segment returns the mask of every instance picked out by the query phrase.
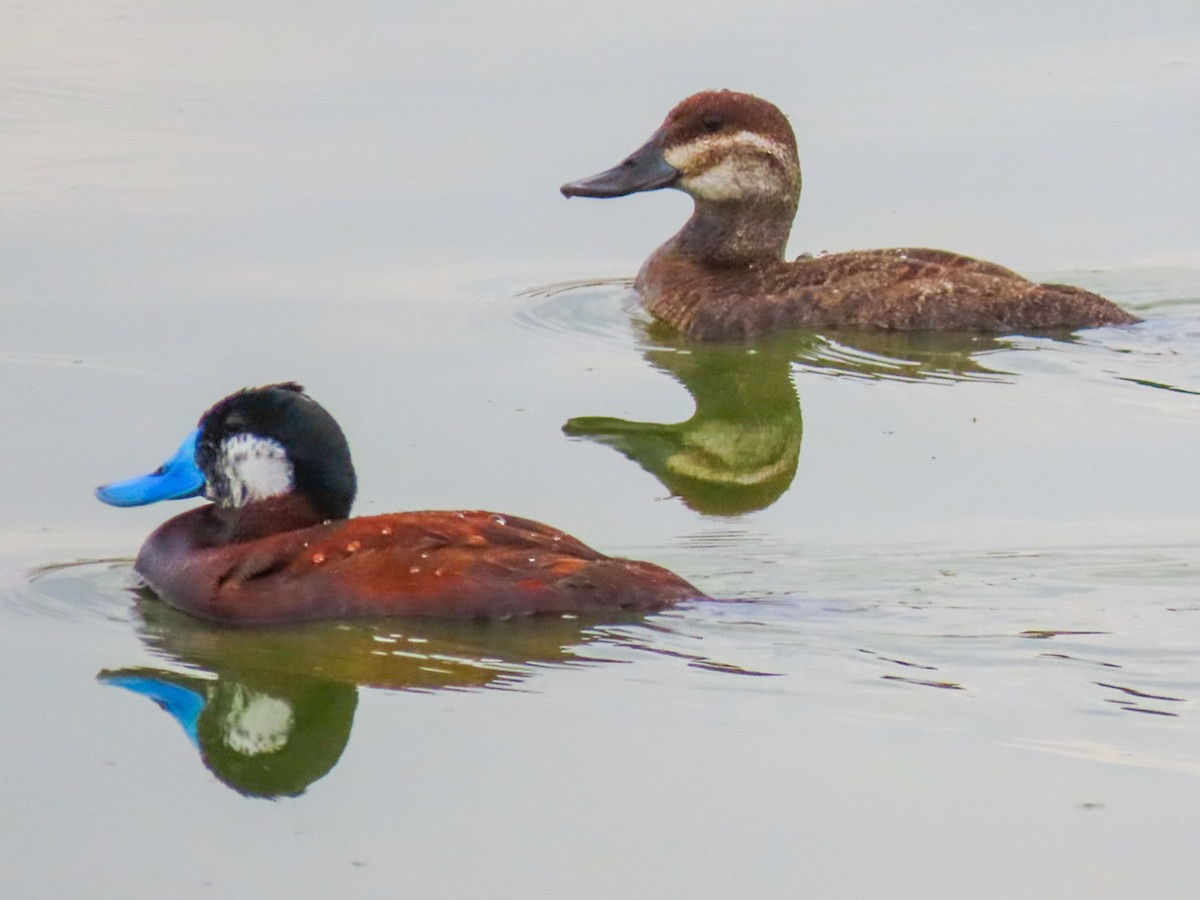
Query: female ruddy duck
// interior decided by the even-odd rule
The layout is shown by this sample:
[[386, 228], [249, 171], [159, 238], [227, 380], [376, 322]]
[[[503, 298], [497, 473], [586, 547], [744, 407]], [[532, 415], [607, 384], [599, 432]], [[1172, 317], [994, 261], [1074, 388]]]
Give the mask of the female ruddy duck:
[[915, 248], [855, 251], [785, 262], [784, 253], [802, 187], [795, 137], [787, 118], [775, 106], [755, 96], [729, 91], [708, 91], [691, 96], [674, 108], [648, 142], [615, 168], [561, 187], [563, 195], [607, 198], [669, 187], [682, 190], [694, 199], [694, 213], [683, 229], [649, 257], [634, 282], [650, 315], [696, 339], [745, 339], [781, 329], [856, 327], [896, 330], [957, 330], [998, 333], [1072, 329], [1138, 322], [1136, 318], [1098, 295], [1071, 286], [1033, 283], [1002, 266], [943, 251]]
[[606, 557], [563, 532], [530, 520], [480, 511], [423, 511], [347, 519], [357, 488], [348, 443], [334, 418], [295, 383], [285, 383], [236, 392], [212, 407], [170, 460], [152, 474], [97, 488], [97, 498], [113, 506], [133, 506], [203, 494], [213, 502], [169, 519], [149, 536], [139, 553], [134, 568], [166, 603], [196, 617], [232, 624], [256, 624], [345, 617], [410, 615], [461, 618], [503, 618], [518, 615], [616, 610], [653, 610], [705, 595], [673, 573], [649, 563]]

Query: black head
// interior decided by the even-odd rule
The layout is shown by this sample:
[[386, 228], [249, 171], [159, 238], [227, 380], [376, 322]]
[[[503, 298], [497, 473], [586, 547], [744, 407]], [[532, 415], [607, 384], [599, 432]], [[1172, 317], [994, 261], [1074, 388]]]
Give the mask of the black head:
[[306, 498], [320, 515], [331, 520], [348, 517], [356, 492], [356, 477], [345, 435], [331, 415], [296, 383], [288, 382], [238, 391], [215, 404], [199, 421], [195, 460], [206, 481], [205, 494], [221, 506], [239, 507], [255, 500], [293, 491]]

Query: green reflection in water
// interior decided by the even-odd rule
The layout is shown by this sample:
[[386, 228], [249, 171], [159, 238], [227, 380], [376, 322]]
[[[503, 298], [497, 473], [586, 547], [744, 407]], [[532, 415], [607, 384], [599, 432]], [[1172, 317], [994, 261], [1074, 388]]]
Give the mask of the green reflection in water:
[[728, 517], [768, 507], [789, 489], [797, 470], [803, 431], [800, 401], [791, 376], [793, 366], [826, 374], [866, 378], [923, 381], [1001, 380], [1005, 373], [989, 369], [976, 360], [976, 355], [1009, 347], [1005, 341], [983, 335], [868, 332], [776, 335], [749, 345], [716, 345], [691, 342], [658, 325], [643, 325], [639, 337], [643, 357], [654, 369], [669, 374], [689, 391], [696, 406], [692, 417], [680, 423], [656, 423], [601, 416], [572, 417], [562, 428], [568, 436], [585, 438], [613, 447], [659, 479], [665, 487], [699, 513]]
[[[178, 720], [193, 741], [206, 767], [222, 782], [244, 795], [270, 798], [298, 795], [336, 766], [350, 737], [359, 685], [395, 690], [469, 689], [513, 686], [529, 676], [538, 665], [594, 662], [574, 648], [601, 638], [612, 644], [632, 639], [579, 618], [545, 617], [495, 621], [446, 622], [402, 619], [320, 623], [258, 629], [233, 629], [196, 620], [166, 606], [146, 589], [137, 593], [138, 635], [150, 650], [186, 671], [144, 666], [100, 671], [99, 680], [149, 697]], [[610, 614], [603, 622], [638, 621], [636, 617], [615, 620]]]
[[160, 707], [174, 715], [195, 744], [206, 767], [221, 781], [246, 796], [271, 798], [297, 795], [336, 766], [348, 741], [357, 702], [357, 691], [353, 686], [306, 676], [287, 676], [267, 671], [243, 672], [237, 677], [219, 674], [214, 678], [145, 667], [102, 671], [98, 677], [102, 681], [152, 698]]

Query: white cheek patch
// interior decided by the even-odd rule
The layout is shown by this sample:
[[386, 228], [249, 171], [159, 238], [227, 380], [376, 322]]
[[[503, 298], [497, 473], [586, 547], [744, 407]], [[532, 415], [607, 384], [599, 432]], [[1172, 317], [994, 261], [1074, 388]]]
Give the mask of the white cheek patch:
[[294, 470], [282, 445], [268, 438], [244, 433], [229, 438], [221, 444], [217, 463], [218, 477], [222, 503], [239, 508], [251, 502], [288, 493], [294, 486]]
[[683, 174], [678, 185], [688, 193], [703, 199], [716, 201], [758, 196], [777, 196], [792, 189], [781, 177], [781, 170], [789, 180], [796, 178], [797, 165], [788, 149], [776, 141], [752, 132], [740, 131], [733, 134], [703, 137], [668, 149], [664, 154], [665, 161]]
[[758, 196], [769, 196], [780, 194], [779, 179], [774, 170], [765, 162], [749, 160], [736, 160], [727, 158], [695, 175], [681, 178], [679, 184], [688, 193], [706, 200], [719, 201]]

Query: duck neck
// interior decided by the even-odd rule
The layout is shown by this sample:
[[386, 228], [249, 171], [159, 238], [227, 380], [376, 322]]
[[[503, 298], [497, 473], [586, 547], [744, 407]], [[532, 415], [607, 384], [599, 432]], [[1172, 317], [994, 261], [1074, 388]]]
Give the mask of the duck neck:
[[207, 536], [209, 542], [216, 545], [239, 543], [260, 539], [275, 534], [310, 527], [321, 523], [324, 519], [307, 499], [294, 492], [257, 501], [240, 508], [223, 507], [215, 504], [208, 507], [210, 532]]
[[682, 230], [663, 246], [661, 251], [686, 257], [702, 264], [723, 268], [744, 267], [782, 261], [799, 198], [757, 200], [753, 202], [715, 202], [696, 198], [693, 214]]

